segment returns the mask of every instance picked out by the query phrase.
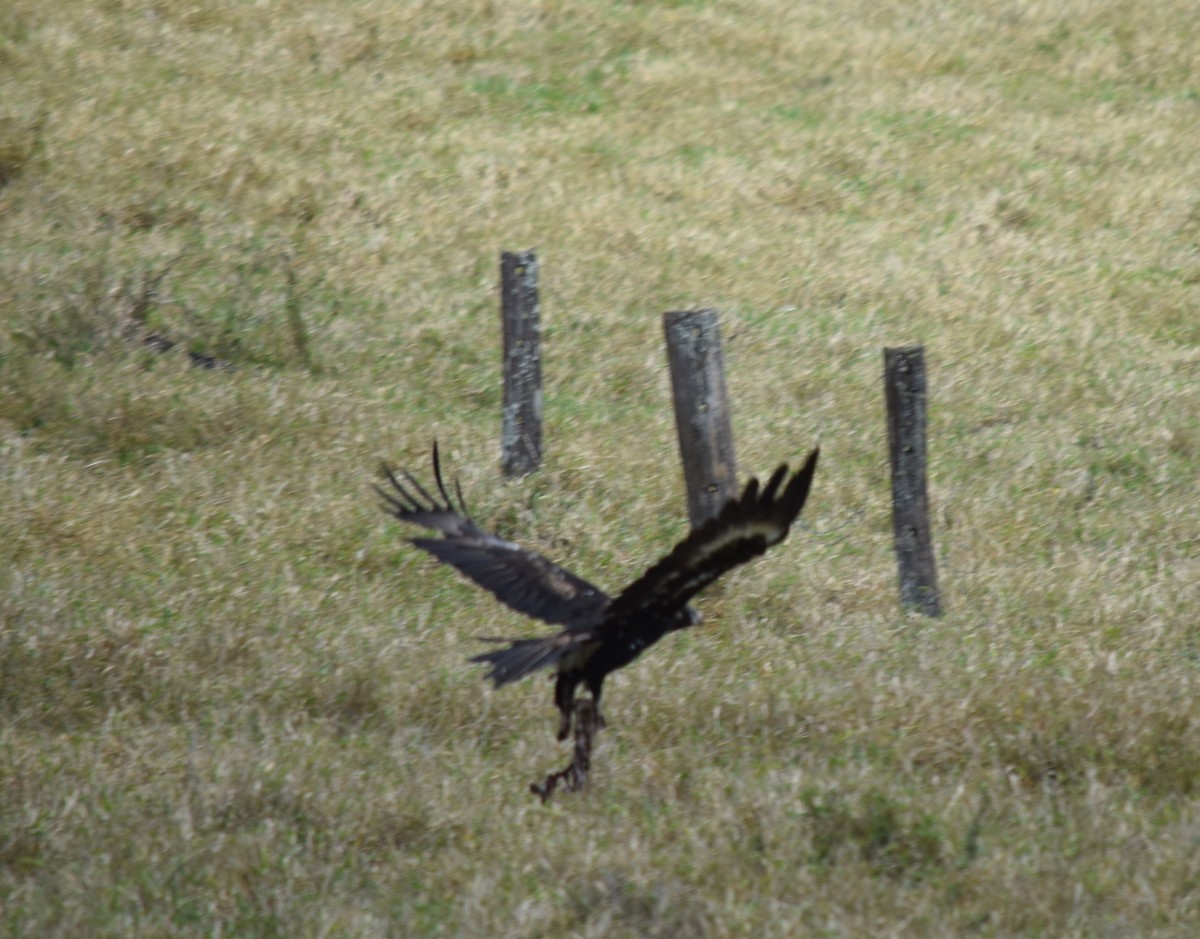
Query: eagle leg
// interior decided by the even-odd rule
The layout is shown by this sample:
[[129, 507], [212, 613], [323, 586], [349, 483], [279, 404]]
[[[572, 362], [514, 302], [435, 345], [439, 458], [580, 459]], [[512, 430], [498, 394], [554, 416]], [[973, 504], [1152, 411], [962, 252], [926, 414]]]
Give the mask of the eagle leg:
[[[600, 709], [598, 694], [594, 694], [590, 701], [580, 700], [579, 704], [581, 707], [586, 703], [590, 705], [590, 716], [589, 718], [592, 722], [594, 731], [607, 728], [607, 722]], [[579, 718], [577, 714], [577, 723]]]
[[590, 760], [594, 734], [604, 725], [594, 699], [580, 699], [575, 706], [575, 752], [571, 763], [562, 770], [549, 773], [542, 784], [532, 783], [529, 790], [539, 797], [544, 805], [549, 800], [560, 783], [564, 783], [565, 792], [576, 792], [584, 787], [590, 767]]
[[605, 675], [602, 674], [597, 677], [588, 680], [587, 685], [592, 697], [592, 709], [594, 712], [594, 717], [595, 729], [603, 729], [607, 727], [607, 723], [600, 709], [600, 702]]
[[566, 674], [561, 674], [557, 677], [555, 689], [555, 703], [560, 713], [560, 723], [556, 735], [559, 741], [565, 740], [571, 732], [572, 720], [575, 714], [576, 706], [575, 694], [579, 678]]

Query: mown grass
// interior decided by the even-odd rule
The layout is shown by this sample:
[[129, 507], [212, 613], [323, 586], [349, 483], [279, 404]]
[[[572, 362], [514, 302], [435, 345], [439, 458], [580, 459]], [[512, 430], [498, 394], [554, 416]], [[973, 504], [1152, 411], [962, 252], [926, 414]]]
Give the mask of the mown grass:
[[[10, 935], [460, 935], [464, 936], [1191, 935], [1200, 919], [1197, 480], [1200, 476], [1200, 169], [1194, 138], [1200, 110], [1200, 13], [1183, 1], [1142, 8], [1101, 0], [1036, 7], [994, 3], [508, 3], [11, 2], [0, 13], [0, 882], [0, 922]], [[824, 448], [812, 504], [788, 544], [704, 597], [705, 627], [669, 640], [613, 679], [589, 790], [542, 808], [525, 787], [567, 757], [553, 741], [549, 687], [537, 681], [493, 695], [466, 662], [475, 635], [533, 629], [407, 546], [366, 489], [380, 457], [422, 470], [435, 434], [478, 519], [615, 590], [682, 535], [684, 512], [658, 315], [708, 304], [721, 310], [740, 461], [746, 474]], [[897, 611], [881, 386], [881, 347], [920, 341], [931, 367], [931, 491], [946, 617], [928, 622]], [[498, 479], [497, 253], [539, 248], [545, 321], [546, 469], [518, 483]]]

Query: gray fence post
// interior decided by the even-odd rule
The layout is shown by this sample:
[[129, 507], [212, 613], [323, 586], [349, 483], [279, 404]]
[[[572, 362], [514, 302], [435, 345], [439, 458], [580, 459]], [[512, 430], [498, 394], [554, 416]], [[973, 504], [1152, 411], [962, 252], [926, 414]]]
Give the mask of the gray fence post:
[[902, 606], [915, 609], [931, 617], [940, 617], [941, 611], [928, 509], [926, 462], [926, 411], [927, 389], [922, 346], [884, 349], [884, 357], [889, 446], [892, 478], [894, 539], [897, 557]]
[[707, 310], [666, 312], [663, 317], [672, 386], [677, 431], [687, 490], [689, 520], [694, 528], [713, 516], [737, 490], [737, 472], [717, 311]]
[[503, 411], [501, 437], [501, 462], [504, 475], [510, 477], [526, 475], [540, 467], [542, 452], [542, 413], [540, 313], [538, 291], [538, 262], [534, 251], [501, 253], [501, 310], [503, 323], [504, 369]]

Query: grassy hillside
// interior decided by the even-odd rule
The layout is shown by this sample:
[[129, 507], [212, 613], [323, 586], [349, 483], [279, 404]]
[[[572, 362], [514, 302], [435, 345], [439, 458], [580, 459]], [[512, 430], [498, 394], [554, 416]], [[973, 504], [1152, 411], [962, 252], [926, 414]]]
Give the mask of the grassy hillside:
[[[905, 3], [893, 0], [594, 2], [6, 0], [0, 26], [0, 921], [9, 936], [1192, 936], [1200, 918], [1200, 153], [1200, 14], [1191, 0]], [[824, 450], [805, 525], [780, 549], [701, 598], [704, 627], [666, 640], [606, 686], [607, 718], [588, 791], [540, 807], [526, 786], [563, 762], [548, 685], [535, 680], [493, 694], [467, 662], [474, 636], [536, 629], [409, 547], [367, 490], [380, 457], [424, 471], [435, 434], [479, 521], [616, 590], [683, 535], [685, 512], [661, 334], [664, 310], [720, 308], [742, 475]], [[881, 379], [883, 346], [924, 343], [931, 387], [931, 497], [946, 617], [932, 622], [897, 610]], [[498, 252], [536, 247], [542, 262], [547, 467], [519, 483], [499, 480]]]

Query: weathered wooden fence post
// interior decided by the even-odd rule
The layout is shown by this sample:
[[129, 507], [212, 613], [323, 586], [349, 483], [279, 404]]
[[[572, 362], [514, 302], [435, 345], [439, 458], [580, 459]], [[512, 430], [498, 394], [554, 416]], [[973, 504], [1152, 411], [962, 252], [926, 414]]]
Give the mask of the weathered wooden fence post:
[[689, 518], [693, 528], [716, 514], [728, 498], [736, 494], [736, 462], [725, 379], [717, 310], [666, 312], [663, 317], [672, 386], [677, 431], [687, 490]]
[[926, 411], [927, 389], [922, 346], [884, 349], [885, 387], [892, 482], [894, 538], [898, 564], [901, 599], [903, 607], [914, 608], [931, 617], [941, 616], [941, 611], [928, 509], [926, 463], [927, 436]]
[[503, 324], [504, 362], [504, 381], [501, 441], [501, 461], [503, 474], [510, 477], [526, 475], [540, 467], [542, 452], [542, 412], [540, 317], [538, 290], [538, 265], [535, 251], [501, 253], [501, 308]]

